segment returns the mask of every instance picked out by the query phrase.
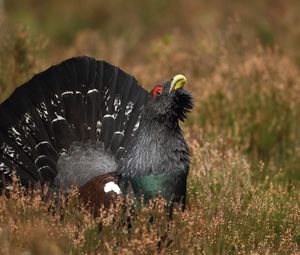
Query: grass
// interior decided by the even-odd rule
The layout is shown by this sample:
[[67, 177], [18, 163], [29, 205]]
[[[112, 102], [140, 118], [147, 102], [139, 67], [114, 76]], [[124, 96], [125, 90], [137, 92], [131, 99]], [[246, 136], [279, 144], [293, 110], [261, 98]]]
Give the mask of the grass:
[[[134, 215], [129, 209], [125, 214], [132, 219], [132, 226], [129, 231], [124, 221], [124, 216], [121, 204], [107, 214], [103, 210], [98, 218], [93, 218], [79, 202], [77, 191], [73, 192], [68, 201], [63, 199], [60, 206], [55, 206], [54, 200], [43, 201], [43, 193], [39, 188], [29, 195], [24, 196], [21, 188], [15, 185], [8, 200], [3, 195], [0, 199], [0, 224], [1, 230], [0, 239], [3, 244], [0, 251], [4, 254], [18, 254], [27, 250], [33, 254], [82, 254], [107, 253], [150, 254], [159, 252], [163, 254], [189, 254], [193, 253], [216, 254], [289, 254], [299, 254], [300, 228], [299, 189], [295, 188], [288, 190], [269, 180], [268, 183], [252, 184], [250, 177], [250, 166], [245, 158], [233, 150], [225, 150], [222, 139], [214, 144], [208, 143], [200, 145], [197, 139], [192, 139], [191, 147], [193, 151], [191, 174], [188, 187], [189, 199], [186, 212], [175, 212], [171, 221], [165, 216], [163, 201], [155, 201], [147, 207], [136, 208]], [[154, 219], [149, 223], [151, 215]]]
[[[132, 229], [128, 231], [120, 204], [110, 215], [103, 212], [96, 220], [80, 204], [75, 190], [69, 199], [56, 208], [52, 199], [44, 201], [43, 193], [39, 188], [26, 197], [17, 183], [8, 198], [0, 196], [0, 254], [88, 254], [107, 253], [150, 254], [155, 253], [178, 254], [300, 254], [300, 96], [300, 65], [299, 28], [298, 1], [277, 1], [271, 5], [264, 1], [253, 1], [243, 4], [233, 1], [229, 4], [214, 0], [209, 2], [188, 0], [166, 1], [162, 4], [157, 0], [143, 4], [136, 0], [106, 2], [89, 0], [85, 6], [55, 1], [37, 6], [33, 0], [22, 3], [12, 0], [5, 2], [6, 13], [0, 17], [0, 100], [4, 100], [18, 84], [23, 83], [35, 73], [70, 56], [88, 54], [120, 66], [128, 72], [134, 74], [148, 90], [157, 82], [167, 79], [180, 72], [188, 77], [187, 89], [193, 94], [195, 107], [187, 123], [183, 125], [191, 151], [191, 169], [188, 186], [188, 204], [186, 212], [176, 212], [172, 221], [166, 218], [161, 201], [155, 202], [148, 207], [136, 208], [134, 215], [129, 211], [124, 214], [132, 218]], [[149, 223], [150, 214], [155, 216], [153, 223]], [[63, 16], [63, 21], [54, 17]]]

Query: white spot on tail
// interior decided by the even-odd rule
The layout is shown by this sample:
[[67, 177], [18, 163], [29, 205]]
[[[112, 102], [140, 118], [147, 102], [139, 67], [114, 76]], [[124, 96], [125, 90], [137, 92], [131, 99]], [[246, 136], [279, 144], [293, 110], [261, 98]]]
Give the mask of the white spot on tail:
[[3, 174], [9, 174], [10, 173], [10, 169], [2, 162], [0, 164], [0, 172]]
[[112, 114], [107, 114], [102, 117], [104, 118], [111, 118], [116, 119], [116, 114], [110, 115]]
[[117, 95], [116, 98], [114, 100], [114, 109], [116, 113], [118, 111], [121, 104], [121, 100]]
[[15, 152], [14, 148], [5, 143], [3, 143], [0, 149], [1, 149], [2, 153], [7, 156], [8, 156], [13, 159], [16, 158], [18, 158], [18, 154]]
[[12, 131], [18, 136], [20, 136], [20, 133], [13, 127], [12, 126]]
[[35, 146], [36, 151], [37, 149], [40, 145], [47, 144], [51, 144], [47, 141], [43, 141], [39, 143]]
[[106, 183], [104, 187], [104, 192], [107, 193], [112, 191], [118, 194], [122, 193], [121, 192], [120, 188], [119, 187], [116, 183], [111, 181], [111, 182]]
[[71, 95], [69, 94], [73, 95], [73, 91], [65, 91], [67, 92], [63, 92], [61, 95], [62, 97], [66, 95]]
[[134, 105], [134, 103], [132, 102], [128, 102], [128, 104], [126, 106], [125, 110], [125, 114], [127, 117], [127, 119], [129, 119], [129, 115], [130, 115], [133, 109]]
[[98, 90], [97, 89], [94, 89], [90, 90], [86, 93], [89, 94], [94, 93], [98, 93]]
[[63, 116], [57, 115], [57, 118], [53, 119], [52, 122], [52, 123], [55, 122], [65, 120], [65, 118], [61, 117]]
[[124, 137], [124, 131], [117, 131], [115, 132], [114, 133], [114, 134], [119, 135], [123, 135]]
[[99, 121], [97, 121], [96, 128], [96, 132], [99, 136], [101, 132], [102, 123]]
[[39, 105], [37, 105], [36, 109], [40, 117], [41, 118], [47, 120], [48, 120], [48, 115], [49, 115], [48, 113], [46, 104], [44, 102], [40, 103]]
[[138, 119], [133, 129], [133, 136], [135, 131], [136, 132], [139, 127], [140, 123], [141, 115], [139, 115]]

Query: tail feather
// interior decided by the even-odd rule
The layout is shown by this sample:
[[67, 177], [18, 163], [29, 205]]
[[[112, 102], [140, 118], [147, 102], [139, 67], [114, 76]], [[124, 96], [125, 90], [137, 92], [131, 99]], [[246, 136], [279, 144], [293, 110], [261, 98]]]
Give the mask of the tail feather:
[[41, 183], [49, 183], [51, 187], [52, 186], [54, 185], [54, 181], [57, 174], [57, 171], [52, 168], [48, 166], [43, 166], [38, 169], [39, 176], [40, 174], [40, 179], [39, 179]]
[[[1, 148], [0, 146], [1, 153], [3, 157], [11, 162], [13, 167], [11, 170], [16, 170], [18, 175], [19, 175], [18, 171], [18, 168], [23, 169], [27, 173], [26, 175], [30, 176], [30, 179], [35, 181], [39, 181], [39, 176], [37, 172], [37, 168], [34, 163], [33, 159], [29, 156], [33, 155], [31, 153], [31, 147], [29, 151], [24, 151], [18, 144], [1, 132], [0, 131], [1, 143]], [[1, 162], [7, 167], [8, 166], [5, 162]]]
[[[126, 77], [125, 73], [124, 72], [120, 72], [121, 75], [124, 82], [123, 86], [119, 86], [119, 92], [118, 92], [121, 97], [119, 98], [115, 98], [114, 102], [115, 104], [115, 109], [120, 111], [118, 117], [117, 115], [116, 126], [116, 130], [121, 130], [125, 127], [124, 126], [125, 121], [126, 123], [127, 115], [124, 115], [130, 106], [129, 101], [130, 103], [131, 102], [130, 97], [131, 93], [129, 92], [134, 93], [134, 88], [132, 92], [132, 88], [136, 82], [135, 79], [133, 82], [133, 77]], [[119, 107], [121, 106], [121, 102], [128, 102], [125, 106], [126, 107]], [[135, 96], [136, 95], [132, 96], [134, 98]]]
[[35, 149], [39, 156], [40, 155], [44, 155], [51, 159], [56, 163], [59, 158], [59, 152], [54, 148], [52, 144], [47, 141], [43, 141], [36, 145]]
[[86, 105], [87, 111], [86, 110], [87, 126], [87, 133], [90, 138], [91, 141], [95, 141], [96, 140], [97, 122], [97, 117], [99, 101], [98, 97], [99, 97], [98, 92], [96, 89], [92, 89], [87, 92], [87, 101]]
[[74, 134], [73, 130], [70, 125], [66, 119], [60, 116], [58, 116], [58, 117], [52, 120], [52, 128], [55, 135], [56, 145], [56, 150], [61, 153], [63, 153], [67, 151], [70, 146], [74, 141], [78, 141], [78, 137]]
[[68, 121], [72, 130], [72, 131], [78, 139], [80, 141], [81, 141], [85, 140], [86, 136], [86, 108], [81, 92], [77, 91], [76, 91], [75, 95], [73, 92], [68, 92], [62, 93], [62, 102], [64, 109], [65, 117]]
[[100, 140], [104, 142], [105, 148], [107, 150], [110, 144], [110, 143], [114, 128], [114, 117], [111, 115], [105, 115], [103, 118], [102, 126], [101, 129]]
[[111, 148], [110, 148], [113, 154], [116, 155], [117, 150], [120, 148], [122, 140], [123, 140], [124, 136], [123, 132], [117, 131], [115, 132], [114, 133], [112, 137]]
[[39, 155], [35, 161], [35, 165], [39, 168], [41, 168], [47, 166], [52, 169], [53, 169], [53, 171], [57, 173], [56, 168], [56, 162], [51, 158], [45, 155], [41, 155], [40, 157]]
[[36, 178], [29, 173], [26, 168], [21, 167], [17, 164], [16, 164], [4, 155], [0, 155], [0, 190], [1, 190], [12, 181], [12, 171], [16, 173], [17, 173], [19, 179], [24, 185], [29, 186], [39, 179]]
[[139, 127], [140, 113], [140, 105], [143, 105], [144, 100], [148, 100], [145, 98], [147, 98], [141, 91], [137, 91], [136, 97], [135, 95], [136, 100], [132, 102], [134, 104], [129, 104], [130, 106], [125, 112], [126, 118], [128, 118], [124, 120], [125, 125], [124, 134], [124, 138], [122, 142], [122, 146], [125, 148], [131, 138], [138, 128]]
[[16, 89], [10, 97], [0, 105], [0, 172], [8, 179], [14, 168], [24, 185], [38, 181], [52, 183], [57, 173], [57, 162], [61, 154], [66, 152], [72, 144], [77, 141], [82, 143], [102, 141], [106, 150], [111, 152], [117, 158], [121, 157], [132, 135], [136, 129], [142, 107], [148, 99], [148, 93], [138, 83], [134, 78], [120, 69], [105, 62], [86, 57], [77, 57], [65, 61], [58, 65], [54, 66], [43, 72], [34, 76], [31, 80]]

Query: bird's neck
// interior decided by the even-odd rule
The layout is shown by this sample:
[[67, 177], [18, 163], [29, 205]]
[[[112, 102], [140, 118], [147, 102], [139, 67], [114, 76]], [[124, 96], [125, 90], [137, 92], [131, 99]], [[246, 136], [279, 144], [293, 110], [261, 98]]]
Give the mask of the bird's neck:
[[187, 166], [189, 163], [189, 151], [183, 136], [183, 134], [178, 122], [170, 124], [166, 122], [161, 123], [155, 120], [151, 121], [146, 119], [141, 121], [139, 129], [128, 146], [128, 150], [125, 155], [118, 168], [117, 172], [123, 176], [146, 176], [172, 172], [173, 173], [178, 172], [183, 173], [181, 172], [187, 173]]

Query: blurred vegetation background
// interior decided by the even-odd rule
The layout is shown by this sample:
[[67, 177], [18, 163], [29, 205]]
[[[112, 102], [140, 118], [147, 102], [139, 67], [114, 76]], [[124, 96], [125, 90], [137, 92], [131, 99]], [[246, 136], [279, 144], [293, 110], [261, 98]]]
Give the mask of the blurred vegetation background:
[[[164, 80], [179, 72], [188, 76], [189, 87], [195, 98], [196, 110], [191, 121], [203, 135], [211, 137], [222, 135], [232, 143], [240, 147], [243, 152], [250, 156], [254, 167], [262, 160], [267, 164], [268, 174], [272, 175], [283, 167], [289, 181], [300, 180], [299, 123], [300, 79], [299, 75], [300, 61], [300, 31], [297, 24], [300, 24], [300, 2], [295, 0], [250, 1], [246, 3], [238, 1], [218, 1], [170, 0], [160, 1], [114, 0], [109, 2], [100, 0], [75, 1], [46, 1], [30, 0], [26, 1], [11, 0], [2, 2], [0, 30], [0, 79], [1, 99], [7, 97], [14, 87], [24, 82], [34, 74], [53, 64], [75, 55], [89, 55], [106, 60], [121, 67], [135, 76], [148, 88], [158, 81]], [[266, 172], [255, 173], [257, 178], [265, 178]]]
[[[238, 189], [258, 188], [257, 201], [269, 195], [274, 197], [273, 186], [279, 187], [278, 192], [288, 192], [281, 201], [287, 200], [296, 207], [299, 214], [299, 197], [294, 197], [300, 190], [300, 28], [300, 0], [272, 0], [232, 1], [212, 0], [208, 1], [186, 0], [155, 0], [149, 1], [127, 0], [44, 1], [32, 0], [23, 1], [15, 0], [0, 0], [0, 100], [4, 100], [16, 86], [21, 84], [38, 72], [69, 57], [77, 55], [89, 55], [99, 59], [104, 59], [132, 74], [147, 88], [159, 81], [163, 81], [178, 73], [184, 73], [188, 79], [187, 89], [191, 91], [195, 99], [195, 106], [188, 123], [184, 124], [192, 150], [192, 177], [199, 176], [199, 181], [190, 180], [190, 194], [211, 194], [210, 200], [201, 203], [217, 203], [216, 194], [231, 194], [228, 199], [233, 199], [234, 193], [245, 194]], [[300, 245], [300, 228], [293, 220], [294, 230], [291, 243]], [[287, 218], [270, 215], [273, 220], [279, 220], [283, 226]], [[277, 230], [277, 249], [280, 245], [280, 236], [287, 232]], [[254, 232], [259, 233], [263, 230], [258, 227]], [[261, 209], [260, 216], [267, 212]], [[236, 153], [240, 156], [231, 158]], [[247, 167], [243, 166], [246, 159]]]

